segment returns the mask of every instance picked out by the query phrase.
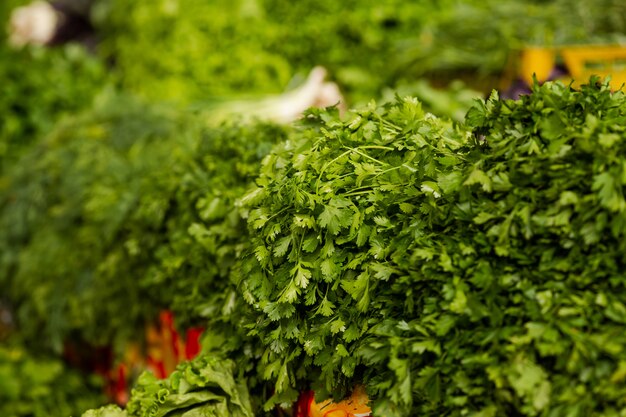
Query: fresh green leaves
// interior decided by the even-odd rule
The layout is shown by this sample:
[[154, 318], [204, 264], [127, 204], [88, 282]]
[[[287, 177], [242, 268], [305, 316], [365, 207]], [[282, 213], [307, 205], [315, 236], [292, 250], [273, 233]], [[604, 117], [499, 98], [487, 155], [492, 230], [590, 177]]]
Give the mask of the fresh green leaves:
[[235, 365], [232, 361], [215, 357], [200, 356], [192, 361], [179, 365], [176, 371], [165, 380], [157, 380], [152, 374], [144, 373], [140, 378], [137, 385], [133, 390], [126, 410], [128, 416], [145, 417], [183, 416], [189, 414], [191, 410], [198, 415], [209, 415], [219, 417], [250, 417], [254, 416], [249, 400], [247, 387], [244, 380], [235, 376]]
[[[472, 108], [464, 124], [454, 125], [425, 112], [417, 101], [406, 97], [380, 107], [371, 105], [342, 120], [334, 109], [311, 111], [296, 127], [284, 128], [261, 124], [207, 128], [196, 120], [179, 119], [162, 109], [149, 112], [140, 104], [110, 105], [71, 128], [61, 129], [30, 159], [40, 181], [30, 182], [26, 172], [14, 177], [11, 198], [3, 202], [3, 277], [24, 316], [54, 318], [33, 322], [32, 335], [41, 323], [60, 340], [70, 329], [91, 336], [92, 323], [128, 305], [146, 307], [127, 316], [139, 320], [161, 306], [171, 306], [187, 323], [202, 320], [208, 324], [204, 349], [217, 357], [228, 355], [247, 379], [253, 411], [291, 404], [302, 389], [312, 388], [321, 396], [343, 396], [358, 383], [365, 383], [377, 415], [433, 415], [619, 416], [625, 406], [624, 383], [626, 303], [620, 297], [624, 284], [624, 213], [626, 96], [594, 81], [577, 92], [559, 84], [546, 84], [518, 101], [501, 101], [495, 95]], [[133, 409], [148, 415], [163, 407], [176, 413], [183, 402], [224, 407], [222, 399], [191, 395], [182, 384], [144, 380]], [[129, 323], [106, 321], [98, 331], [112, 336]], [[77, 289], [82, 296], [69, 302], [61, 294]], [[28, 292], [34, 282], [43, 284], [37, 292]], [[167, 402], [173, 392], [186, 398]], [[214, 369], [208, 362], [193, 370]], [[80, 309], [76, 299], [94, 307]], [[150, 120], [149, 129], [134, 119]]]
[[[476, 338], [476, 360], [481, 357], [478, 351], [493, 345], [486, 358], [488, 380], [495, 384], [498, 391], [511, 390], [520, 398], [517, 408], [527, 415], [614, 415], [625, 406], [616, 396], [624, 387], [607, 385], [605, 378], [618, 370], [625, 340], [616, 334], [621, 318], [607, 314], [607, 307], [619, 299], [605, 300], [605, 294], [618, 294], [624, 282], [621, 270], [624, 226], [621, 173], [623, 164], [622, 125], [626, 112], [625, 98], [622, 92], [610, 93], [608, 86], [593, 79], [578, 92], [560, 84], [545, 84], [517, 101], [500, 101], [493, 97], [484, 105], [478, 104], [467, 125], [481, 136], [479, 162], [466, 169], [466, 177], [473, 178], [479, 165], [482, 180], [470, 185], [467, 193], [458, 199], [475, 220], [468, 230], [475, 253], [458, 265], [472, 272], [464, 290], [467, 310], [459, 315], [475, 323], [484, 313], [490, 317], [491, 325], [471, 326]], [[483, 330], [487, 343], [478, 339]], [[577, 395], [567, 395], [573, 385]], [[464, 349], [473, 345], [466, 339]], [[456, 332], [461, 331], [457, 321]]]
[[123, 411], [114, 406], [109, 406], [96, 410], [90, 410], [84, 413], [82, 417], [174, 417], [203, 416], [226, 417], [253, 417], [254, 415], [250, 404], [248, 390], [244, 379], [237, 376], [235, 364], [231, 360], [214, 357], [200, 356], [192, 361], [179, 365], [174, 373], [164, 380], [159, 380], [150, 373], [145, 373], [140, 376], [136, 386], [133, 390], [127, 408]]
[[[400, 317], [411, 312], [413, 301], [404, 287], [393, 288], [395, 282], [406, 278], [413, 238], [423, 234], [426, 227], [446, 227], [447, 213], [453, 208], [436, 180], [440, 172], [460, 174], [458, 164], [464, 158], [458, 151], [466, 147], [468, 136], [422, 110], [419, 103], [411, 99], [403, 99], [379, 109], [371, 107], [358, 113], [347, 123], [323, 113], [311, 113], [306, 121], [316, 127], [274, 150], [264, 161], [257, 187], [240, 201], [249, 214], [251, 251], [241, 259], [242, 278], [240, 284], [245, 297], [260, 316], [268, 318], [253, 330], [267, 346], [266, 363], [271, 364], [275, 357], [290, 356], [287, 369], [292, 378], [300, 379], [305, 375], [304, 384], [311, 383], [319, 391], [331, 390], [341, 394], [351, 389], [355, 373], [362, 376], [365, 369], [363, 357], [355, 354], [365, 333], [382, 317], [389, 315]], [[293, 308], [267, 309], [268, 305], [291, 305]], [[288, 330], [294, 325], [299, 329], [295, 335]], [[268, 213], [261, 224], [258, 213]], [[273, 349], [278, 343], [282, 346], [280, 350]]]
[[[592, 80], [578, 92], [550, 82], [517, 101], [501, 101], [495, 96], [475, 106], [458, 129], [425, 113], [410, 98], [379, 108], [367, 108], [345, 123], [324, 114], [311, 114], [306, 121], [316, 127], [278, 148], [265, 159], [256, 188], [240, 201], [250, 214], [248, 219], [252, 248], [240, 261], [242, 274], [238, 282], [253, 311], [248, 329], [266, 346], [260, 367], [284, 366], [293, 385], [276, 384], [276, 394], [284, 396], [291, 387], [312, 387], [323, 397], [328, 391], [341, 396], [359, 382], [366, 383], [376, 413], [389, 416], [438, 415], [617, 416], [624, 407], [623, 366], [626, 342], [621, 328], [626, 319], [626, 308], [619, 296], [623, 288], [624, 183], [623, 127], [626, 115], [626, 96]], [[262, 263], [252, 255], [257, 248], [267, 248]], [[253, 213], [265, 213], [260, 224]]]

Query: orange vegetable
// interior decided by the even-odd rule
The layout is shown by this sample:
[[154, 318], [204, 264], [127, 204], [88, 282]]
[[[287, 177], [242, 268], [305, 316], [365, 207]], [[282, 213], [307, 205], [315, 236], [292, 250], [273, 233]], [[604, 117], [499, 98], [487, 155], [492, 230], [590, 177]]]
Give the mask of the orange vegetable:
[[317, 404], [313, 399], [311, 402], [309, 408], [309, 417], [362, 417], [371, 416], [371, 410], [368, 405], [369, 399], [363, 386], [356, 386], [350, 397], [338, 403], [333, 403], [330, 399]]

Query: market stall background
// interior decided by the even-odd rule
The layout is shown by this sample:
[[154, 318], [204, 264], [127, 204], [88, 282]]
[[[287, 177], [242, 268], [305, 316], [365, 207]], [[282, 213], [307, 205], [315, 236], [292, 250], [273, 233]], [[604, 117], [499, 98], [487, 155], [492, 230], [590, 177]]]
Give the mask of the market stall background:
[[[346, 397], [357, 383], [364, 383], [376, 415], [616, 415], [624, 411], [624, 362], [621, 238], [624, 223], [623, 174], [624, 98], [597, 79], [577, 93], [550, 83], [520, 101], [474, 101], [515, 82], [518, 52], [529, 45], [620, 44], [626, 39], [626, 5], [619, 1], [371, 1], [201, 1], [197, 0], [57, 2], [57, 11], [69, 7], [92, 24], [93, 31], [53, 45], [17, 45], [10, 39], [11, 13], [27, 2], [10, 0], [0, 4], [3, 31], [0, 49], [0, 373], [0, 414], [8, 416], [75, 416], [111, 401], [129, 405], [125, 412], [113, 407], [87, 415], [179, 415], [194, 408], [208, 415], [273, 415], [297, 408], [312, 388], [320, 399]], [[311, 105], [332, 106], [338, 97], [342, 105], [289, 122]], [[181, 368], [166, 380], [137, 375], [145, 368], [164, 378], [180, 363]]]

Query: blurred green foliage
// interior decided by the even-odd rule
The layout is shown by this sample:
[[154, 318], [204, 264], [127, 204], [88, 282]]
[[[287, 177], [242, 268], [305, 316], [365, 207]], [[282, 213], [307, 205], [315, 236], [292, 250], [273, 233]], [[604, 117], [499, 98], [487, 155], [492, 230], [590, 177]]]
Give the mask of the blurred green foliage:
[[[50, 132], [45, 139], [33, 146], [6, 178], [6, 187], [0, 195], [0, 211], [3, 232], [0, 236], [1, 269], [0, 281], [17, 308], [16, 317], [20, 331], [28, 341], [39, 340], [39, 347], [52, 347], [59, 352], [69, 331], [79, 329], [85, 332], [82, 336], [96, 343], [110, 342], [116, 337], [123, 338], [141, 328], [142, 318], [157, 311], [157, 307], [149, 298], [141, 299], [136, 295], [140, 277], [126, 273], [136, 266], [145, 269], [152, 254], [142, 249], [161, 239], [161, 224], [169, 203], [169, 193], [161, 200], [160, 190], [174, 188], [179, 180], [168, 169], [175, 159], [178, 145], [175, 141], [164, 141], [183, 128], [176, 120], [166, 116], [166, 111], [153, 107], [149, 109], [134, 100], [105, 94], [98, 99], [93, 111], [69, 119]], [[139, 227], [143, 232], [135, 242], [127, 234]], [[182, 138], [180, 148], [187, 146]]]
[[0, 346], [0, 414], [5, 417], [62, 417], [77, 416], [87, 408], [96, 407], [104, 403], [105, 399], [102, 393], [102, 381], [96, 376], [87, 377], [76, 371], [67, 369], [65, 364], [59, 358], [31, 356], [25, 346], [11, 341]]
[[89, 106], [96, 91], [100, 89], [105, 81], [105, 69], [101, 63], [77, 45], [70, 45], [51, 50], [35, 47], [16, 50], [0, 44], [0, 78], [2, 85], [2, 94], [0, 94], [0, 112], [2, 119], [0, 126], [0, 173], [10, 164], [15, 163], [24, 150], [42, 136], [48, 133], [61, 119]]
[[77, 45], [70, 45], [49, 49], [38, 47], [12, 48], [8, 45], [7, 38], [10, 14], [14, 7], [29, 3], [24, 0], [3, 0], [0, 6], [0, 83], [2, 90], [0, 97], [0, 177], [7, 167], [16, 162], [27, 147], [52, 129], [63, 118], [89, 106], [94, 95], [106, 81], [106, 70], [102, 62]]
[[71, 333], [96, 344], [118, 341], [121, 348], [124, 340], [141, 338], [141, 327], [163, 308], [174, 308], [182, 321], [190, 322], [212, 318], [216, 305], [233, 296], [224, 291], [228, 271], [235, 258], [244, 224], [229, 205], [251, 183], [261, 159], [276, 141], [283, 139], [286, 128], [266, 124], [209, 126], [204, 115], [185, 115], [166, 106], [149, 105], [123, 95], [107, 92], [99, 96], [93, 109], [62, 123], [22, 158], [22, 163], [13, 169], [0, 196], [0, 226], [4, 232], [0, 236], [0, 283], [16, 307], [17, 324], [23, 336], [43, 348], [61, 349], [63, 340]]
[[556, 44], [623, 41], [626, 28], [626, 6], [621, 0], [598, 0], [573, 3], [567, 0], [479, 1], [475, 0], [403, 1], [352, 0], [341, 2], [329, 0], [303, 0], [295, 2], [280, 0], [158, 0], [154, 2], [140, 2], [125, 0], [102, 0], [94, 14], [104, 33], [103, 55], [116, 61], [118, 80], [123, 86], [148, 97], [186, 102], [225, 95], [277, 93], [317, 64], [327, 67], [353, 105], [378, 96], [384, 87], [394, 87], [399, 81], [412, 82], [421, 77], [451, 80], [459, 76], [484, 87], [480, 79], [500, 72], [505, 68], [510, 52], [527, 44], [552, 45]]

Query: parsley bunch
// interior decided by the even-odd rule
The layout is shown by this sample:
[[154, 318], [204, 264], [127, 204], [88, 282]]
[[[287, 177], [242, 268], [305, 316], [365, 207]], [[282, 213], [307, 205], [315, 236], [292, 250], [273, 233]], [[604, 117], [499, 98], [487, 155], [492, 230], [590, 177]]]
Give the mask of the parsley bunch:
[[535, 88], [532, 94], [517, 101], [499, 101], [495, 95], [487, 102], [479, 104], [469, 112], [466, 123], [482, 141], [480, 158], [465, 168], [465, 181], [472, 179], [468, 192], [459, 196], [459, 205], [472, 220], [463, 226], [465, 239], [472, 244], [474, 253], [454, 273], [459, 279], [450, 290], [450, 295], [465, 302], [460, 304], [453, 329], [454, 338], [442, 345], [442, 351], [457, 357], [457, 365], [468, 378], [450, 386], [450, 379], [441, 379], [449, 394], [468, 402], [464, 407], [495, 415], [506, 414], [565, 416], [618, 416], [625, 409], [626, 309], [623, 294], [626, 277], [624, 273], [624, 239], [626, 215], [623, 192], [626, 181], [625, 143], [626, 99], [623, 92], [611, 93], [608, 86], [592, 78], [589, 84], [576, 91], [557, 83]]
[[207, 126], [202, 121], [125, 99], [100, 100], [96, 110], [62, 126], [25, 158], [23, 168], [16, 168], [0, 203], [2, 265], [0, 281], [17, 308], [23, 335], [33, 341], [41, 333], [58, 345], [72, 331], [97, 342], [132, 333], [159, 308], [170, 307], [186, 322], [206, 322], [205, 351], [232, 360], [247, 379], [253, 410], [291, 403], [303, 389], [312, 388], [321, 396], [342, 397], [359, 382], [366, 386], [378, 416], [618, 416], [626, 406], [626, 305], [623, 301], [626, 161], [626, 97], [594, 79], [579, 91], [550, 82], [517, 101], [499, 101], [497, 95], [476, 103], [460, 126], [431, 115], [414, 98], [398, 99], [381, 107], [370, 105], [342, 121], [335, 110], [312, 110], [295, 129], [264, 124]]
[[261, 341], [264, 349], [260, 367], [265, 378], [275, 382], [276, 394], [266, 405], [293, 400], [297, 391], [308, 387], [340, 397], [358, 382], [366, 384], [376, 415], [475, 416], [519, 415], [532, 416], [618, 416], [625, 406], [626, 308], [620, 294], [624, 288], [625, 166], [624, 129], [626, 102], [623, 92], [610, 93], [608, 86], [592, 80], [578, 92], [560, 84], [547, 83], [519, 101], [499, 101], [497, 95], [474, 106], [463, 125], [455, 127], [421, 111], [419, 104], [409, 99], [359, 112], [355, 119], [344, 123], [329, 113], [310, 114], [308, 121], [317, 127], [278, 147], [265, 159], [255, 188], [241, 199], [251, 235], [251, 250], [240, 260], [237, 283], [250, 306], [248, 332]]
[[[445, 250], [432, 246], [436, 237], [446, 232], [455, 207], [448, 197], [458, 186], [469, 134], [423, 111], [416, 99], [403, 99], [379, 108], [371, 106], [344, 123], [331, 113], [310, 113], [308, 122], [317, 126], [280, 146], [264, 160], [256, 188], [239, 201], [246, 211], [251, 238], [251, 251], [241, 259], [240, 288], [256, 314], [249, 330], [265, 344], [264, 375], [277, 381], [275, 401], [286, 402], [295, 395], [294, 387], [303, 388], [310, 381], [317, 393], [331, 392], [341, 397], [358, 381], [368, 382], [380, 374], [380, 366], [366, 366], [374, 360], [364, 351], [368, 341], [384, 328], [385, 319], [405, 320], [420, 315], [421, 299], [440, 281], [420, 271], [414, 263], [437, 255], [450, 262]], [[411, 401], [411, 394], [402, 397], [401, 388], [389, 379], [380, 393], [399, 403]], [[409, 252], [416, 244], [421, 247], [418, 253]]]

